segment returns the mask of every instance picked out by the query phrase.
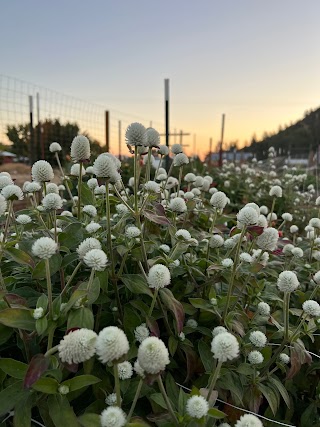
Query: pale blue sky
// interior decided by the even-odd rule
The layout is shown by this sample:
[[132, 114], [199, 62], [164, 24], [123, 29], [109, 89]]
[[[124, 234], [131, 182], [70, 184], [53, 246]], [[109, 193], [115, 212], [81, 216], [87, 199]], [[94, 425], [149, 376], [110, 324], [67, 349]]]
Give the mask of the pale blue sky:
[[94, 0], [90, 1], [76, 0], [33, 1], [1, 0], [0, 5], [1, 22], [0, 31], [0, 73], [16, 77], [125, 112], [163, 122], [163, 78], [171, 78], [171, 124], [197, 135], [199, 150], [207, 150], [209, 136], [218, 139], [221, 113], [226, 113], [226, 140], [238, 139], [242, 143], [256, 133], [260, 137], [262, 132], [276, 130], [279, 125], [298, 119], [306, 109], [315, 108], [320, 104], [320, 60], [319, 56], [320, 36], [319, 26], [320, 4], [319, 0], [135, 0]]

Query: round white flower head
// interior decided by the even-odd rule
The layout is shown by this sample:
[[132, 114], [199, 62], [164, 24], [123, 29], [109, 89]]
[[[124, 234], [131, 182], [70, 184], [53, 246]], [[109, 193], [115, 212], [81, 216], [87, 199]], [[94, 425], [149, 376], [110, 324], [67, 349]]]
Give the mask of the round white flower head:
[[43, 207], [47, 210], [58, 210], [62, 208], [63, 202], [62, 197], [61, 199], [60, 195], [53, 193], [49, 193], [51, 194], [47, 194], [42, 200], [42, 203]]
[[256, 350], [254, 351], [249, 352], [248, 356], [248, 360], [250, 364], [254, 365], [258, 365], [262, 363], [264, 359], [264, 358], [261, 352]]
[[156, 193], [154, 194], [160, 193], [160, 185], [154, 181], [148, 181], [144, 186], [146, 191], [150, 193]]
[[97, 177], [99, 177], [109, 179], [113, 182], [118, 181], [120, 176], [118, 172], [115, 164], [111, 157], [101, 154], [96, 159], [93, 165], [94, 172]]
[[84, 257], [87, 253], [88, 252], [93, 249], [101, 249], [101, 244], [97, 239], [89, 237], [82, 242], [80, 244], [77, 249], [77, 253], [78, 253], [80, 259], [83, 259]]
[[85, 205], [82, 210], [83, 210], [84, 213], [91, 217], [93, 217], [97, 216], [97, 210], [95, 206], [91, 205]]
[[127, 144], [133, 146], [145, 146], [147, 142], [147, 138], [146, 131], [145, 127], [141, 124], [136, 122], [131, 124], [130, 124], [127, 129], [125, 135], [125, 139]]
[[210, 204], [214, 207], [218, 209], [224, 209], [228, 202], [226, 194], [223, 192], [219, 191], [215, 193], [214, 193], [211, 198], [210, 200]]
[[221, 265], [226, 268], [230, 268], [232, 267], [234, 263], [232, 259], [230, 258], [226, 258], [221, 261]]
[[97, 271], [101, 271], [105, 270], [108, 260], [107, 256], [106, 256], [105, 252], [100, 249], [92, 249], [87, 252], [83, 258], [84, 263], [89, 267]]
[[7, 206], [7, 202], [4, 196], [0, 194], [0, 216], [4, 215], [5, 211], [6, 213]]
[[279, 358], [280, 362], [284, 364], [288, 364], [290, 362], [290, 358], [287, 354], [283, 353], [282, 352], [279, 356]]
[[267, 215], [269, 211], [268, 207], [264, 205], [260, 207], [260, 213], [264, 215]]
[[176, 155], [182, 153], [183, 153], [183, 149], [182, 145], [178, 144], [173, 144], [171, 147], [171, 152]]
[[121, 203], [116, 205], [116, 210], [118, 214], [123, 215], [129, 212], [129, 210], [126, 205], [125, 205]]
[[292, 234], [297, 233], [299, 229], [296, 225], [292, 225], [290, 228], [290, 233]]
[[207, 175], [204, 177], [204, 180], [208, 181], [210, 185], [213, 183], [213, 178], [211, 176]]
[[313, 279], [318, 285], [320, 282], [320, 271], [318, 271], [318, 272], [314, 274]]
[[[79, 177], [80, 173], [80, 164], [78, 163], [73, 165], [72, 164], [70, 171], [70, 175], [77, 177]], [[82, 163], [81, 166], [81, 172], [83, 177], [86, 173], [86, 171]]]
[[298, 247], [293, 247], [291, 251], [292, 255], [296, 258], [302, 258], [303, 256], [303, 251], [302, 249]]
[[168, 208], [174, 212], [183, 213], [187, 211], [187, 207], [185, 201], [181, 197], [177, 197], [171, 200], [170, 201]]
[[109, 406], [116, 406], [117, 400], [117, 398], [116, 393], [112, 393], [108, 395], [107, 396], [105, 400], [105, 403]]
[[224, 240], [222, 236], [218, 234], [215, 234], [210, 238], [209, 243], [210, 248], [218, 248], [224, 245]]
[[298, 278], [294, 272], [286, 270], [280, 273], [278, 278], [277, 285], [278, 289], [283, 292], [292, 292], [296, 290], [298, 288], [299, 284]]
[[196, 320], [191, 318], [187, 320], [186, 325], [186, 326], [194, 329], [197, 328], [198, 324]]
[[278, 198], [282, 197], [282, 188], [280, 186], [276, 185], [272, 187], [271, 188], [269, 192], [269, 195], [273, 197], [278, 197]]
[[[98, 182], [96, 178], [90, 178], [87, 182], [88, 187], [92, 190], [93, 190], [98, 186]], [[87, 169], [88, 171], [88, 168]]]
[[33, 318], [37, 320], [38, 319], [42, 318], [44, 314], [44, 309], [41, 307], [34, 309], [33, 314]]
[[58, 191], [65, 191], [66, 189], [66, 187], [62, 184], [61, 183], [58, 187]]
[[196, 179], [196, 178], [195, 174], [191, 173], [187, 173], [184, 178], [185, 181], [189, 183], [191, 183], [195, 181]]
[[207, 415], [209, 409], [209, 405], [205, 398], [201, 396], [195, 395], [194, 395], [187, 400], [186, 409], [187, 414], [191, 417], [199, 419]]
[[218, 427], [230, 427], [232, 426], [228, 423], [222, 423], [221, 425], [220, 423]]
[[1, 190], [8, 185], [12, 185], [14, 184], [13, 180], [9, 177], [5, 175], [1, 176], [0, 177], [0, 190]]
[[141, 378], [145, 378], [145, 373], [143, 369], [141, 367], [138, 360], [136, 360], [134, 364], [134, 370], [138, 376], [139, 375]]
[[238, 226], [242, 226], [238, 228], [243, 228], [243, 226], [255, 225], [258, 221], [258, 215], [257, 211], [253, 207], [247, 206], [246, 206], [240, 210], [237, 215]]
[[222, 332], [215, 336], [212, 341], [211, 345], [211, 349], [214, 358], [220, 360], [218, 361], [224, 362], [228, 360], [231, 360], [237, 357], [239, 353], [239, 344], [235, 336], [228, 332]]
[[33, 164], [31, 171], [33, 181], [36, 181], [41, 183], [43, 182], [47, 182], [53, 179], [54, 175], [52, 167], [47, 161], [43, 160], [39, 160]]
[[201, 195], [201, 191], [197, 188], [194, 188], [190, 191], [195, 195], [193, 196], [197, 196]]
[[180, 238], [182, 238], [184, 240], [189, 240], [191, 239], [191, 235], [188, 230], [184, 229], [180, 229], [175, 233], [175, 237], [179, 239]]
[[70, 364], [76, 363], [80, 363], [90, 359], [95, 353], [95, 346], [97, 335], [94, 331], [84, 328], [82, 328], [77, 330], [73, 331], [66, 335], [64, 337], [60, 342], [59, 347], [58, 345], [59, 356], [62, 362]]
[[246, 207], [250, 207], [256, 210], [258, 216], [259, 216], [261, 212], [260, 211], [260, 207], [255, 203], [252, 202], [248, 203], [244, 206]]
[[194, 185], [199, 188], [201, 188], [203, 186], [204, 182], [204, 178], [201, 176], [196, 176], [196, 178], [194, 182]]
[[62, 395], [66, 395], [70, 392], [70, 388], [68, 386], [64, 385], [60, 385], [58, 388], [58, 392]]
[[96, 352], [101, 362], [110, 364], [111, 363], [118, 360], [123, 356], [127, 354], [129, 350], [129, 343], [127, 338], [125, 334], [122, 330], [115, 326], [109, 326], [100, 331], [96, 343]]
[[133, 373], [133, 368], [130, 362], [126, 361], [123, 362], [118, 364], [118, 370], [119, 378], [122, 380], [130, 379], [132, 377]]
[[320, 206], [320, 196], [318, 196], [315, 203], [317, 205], [315, 206]]
[[270, 305], [264, 302], [259, 302], [258, 307], [257, 305], [258, 313], [261, 315], [265, 316], [269, 316], [270, 314], [271, 308], [270, 310]]
[[62, 150], [62, 148], [60, 144], [56, 142], [52, 142], [49, 147], [49, 151], [52, 153], [54, 153], [58, 152]]
[[170, 248], [168, 245], [164, 244], [163, 244], [159, 246], [159, 250], [160, 250], [166, 253], [169, 253], [171, 249]]
[[289, 243], [287, 245], [286, 243], [284, 247], [283, 248], [283, 254], [286, 256], [291, 256], [292, 254], [292, 249], [294, 249], [294, 245], [293, 245]]
[[240, 254], [239, 258], [241, 262], [251, 263], [253, 260], [252, 261], [252, 256], [248, 253], [246, 252], [244, 252]]
[[88, 224], [85, 228], [85, 229], [89, 234], [93, 234], [98, 231], [101, 227], [101, 225], [93, 221], [92, 222]]
[[242, 416], [241, 416], [239, 420], [237, 422], [234, 427], [263, 427], [263, 425], [259, 418], [254, 415], [250, 414], [246, 414]]
[[41, 186], [38, 182], [34, 181], [25, 185], [25, 191], [28, 193], [32, 193], [37, 192], [41, 190]]
[[173, 160], [173, 165], [179, 167], [180, 167], [189, 163], [189, 159], [188, 156], [183, 153], [180, 153], [176, 155]]
[[291, 222], [292, 222], [293, 218], [293, 216], [289, 213], [284, 213], [282, 214], [282, 218], [284, 221]]
[[58, 227], [54, 228], [54, 227], [50, 229], [50, 231], [53, 235], [55, 232], [60, 233], [62, 232], [62, 229]]
[[276, 221], [277, 219], [277, 214], [273, 212], [272, 211], [272, 215], [270, 212], [267, 216], [267, 220], [270, 221]]
[[309, 222], [309, 225], [315, 228], [319, 229], [320, 227], [320, 219], [318, 218], [311, 218]]
[[189, 191], [190, 192], [186, 192], [183, 197], [187, 200], [190, 200], [194, 198], [195, 196], [195, 194], [193, 192]]
[[141, 343], [143, 340], [149, 337], [150, 333], [145, 323], [144, 323], [139, 326], [135, 328], [134, 332], [135, 338], [137, 341]]
[[125, 231], [125, 234], [127, 238], [132, 239], [140, 236], [141, 234], [141, 232], [139, 228], [135, 226], [128, 226]]
[[164, 371], [167, 364], [169, 364], [169, 354], [167, 349], [163, 341], [156, 337], [147, 337], [140, 345], [138, 351], [138, 360], [141, 367], [146, 373], [151, 374], [157, 374], [162, 371]]
[[71, 157], [74, 163], [79, 162], [88, 161], [90, 158], [90, 144], [89, 140], [86, 136], [82, 135], [77, 135], [73, 140], [71, 144]]
[[149, 147], [159, 147], [160, 141], [160, 135], [158, 132], [158, 131], [151, 127], [150, 127], [146, 129], [146, 136], [145, 145]]
[[226, 328], [222, 326], [219, 326], [215, 327], [212, 331], [212, 336], [214, 337], [218, 335], [219, 334], [226, 332], [228, 332]]
[[257, 246], [263, 250], [268, 251], [273, 251], [276, 249], [279, 237], [279, 234], [277, 229], [270, 227], [269, 227], [264, 230], [262, 234], [258, 236], [256, 240]]
[[158, 152], [161, 156], [165, 156], [169, 154], [169, 148], [165, 145], [159, 145], [159, 149]]
[[8, 185], [1, 190], [1, 195], [7, 200], [23, 200], [23, 197], [24, 199], [23, 193], [20, 187], [12, 184], [13, 185]]
[[16, 219], [16, 222], [22, 225], [25, 225], [32, 222], [32, 220], [30, 216], [29, 215], [21, 214], [23, 215], [18, 215]]
[[150, 268], [147, 279], [148, 284], [150, 288], [160, 289], [169, 285], [171, 281], [171, 277], [169, 269], [164, 265], [160, 264], [155, 264]]
[[35, 241], [32, 247], [32, 254], [37, 257], [43, 259], [48, 259], [52, 257], [56, 252], [58, 248], [58, 246], [56, 242], [51, 238], [47, 237], [41, 237]]
[[303, 303], [302, 307], [305, 313], [310, 316], [315, 317], [319, 317], [320, 315], [320, 306], [317, 301], [312, 300], [308, 300]]
[[263, 332], [259, 331], [254, 331], [250, 333], [249, 338], [250, 342], [256, 347], [261, 348], [265, 347], [265, 346], [267, 342], [267, 338], [265, 334]]
[[122, 409], [116, 406], [110, 406], [106, 409], [102, 411], [100, 418], [101, 427], [124, 427], [126, 424], [126, 415]]
[[94, 194], [97, 195], [102, 195], [106, 194], [106, 189], [105, 185], [100, 185], [102, 186], [97, 186], [94, 190]]
[[59, 194], [59, 190], [58, 186], [54, 183], [48, 183], [46, 186], [46, 190], [47, 194], [52, 193]]

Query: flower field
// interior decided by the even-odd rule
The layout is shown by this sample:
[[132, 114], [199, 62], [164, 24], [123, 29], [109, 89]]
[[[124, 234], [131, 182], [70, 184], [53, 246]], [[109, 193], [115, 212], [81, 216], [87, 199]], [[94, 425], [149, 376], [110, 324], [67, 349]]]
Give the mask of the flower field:
[[[92, 159], [88, 138], [78, 135], [72, 142], [70, 152], [72, 164], [68, 173], [62, 169], [59, 157], [60, 145], [56, 141], [51, 144], [52, 163], [59, 167], [61, 184], [53, 184], [54, 174], [49, 162], [40, 159], [32, 167], [32, 180], [18, 187], [7, 172], [0, 172], [1, 261], [0, 278], [0, 420], [2, 426], [91, 427], [206, 426], [229, 427], [320, 426], [320, 307], [318, 303], [320, 283], [320, 201], [314, 178], [294, 168], [276, 167], [274, 149], [270, 147], [268, 161], [261, 163], [254, 159], [247, 164], [224, 163], [221, 168], [211, 168], [195, 159], [189, 159], [179, 144], [172, 145], [171, 150], [161, 144], [157, 130], [134, 123], [127, 128], [126, 139], [131, 158], [125, 165], [109, 152]], [[25, 199], [26, 209], [16, 211], [16, 203]], [[154, 154], [163, 162], [155, 162]]]

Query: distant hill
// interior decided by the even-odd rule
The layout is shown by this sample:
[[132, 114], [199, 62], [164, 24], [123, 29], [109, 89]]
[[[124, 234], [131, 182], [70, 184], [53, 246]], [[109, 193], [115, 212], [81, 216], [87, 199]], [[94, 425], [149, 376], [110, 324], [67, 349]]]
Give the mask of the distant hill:
[[249, 151], [256, 155], [258, 160], [265, 159], [267, 156], [268, 148], [272, 146], [275, 148], [278, 156], [290, 157], [295, 158], [308, 158], [311, 153], [315, 153], [320, 142], [320, 108], [313, 111], [311, 110], [306, 112], [304, 118], [288, 126], [283, 129], [279, 129], [278, 133], [272, 134], [267, 134], [265, 133], [262, 140], [258, 141], [253, 137], [250, 146], [244, 148], [244, 151]]

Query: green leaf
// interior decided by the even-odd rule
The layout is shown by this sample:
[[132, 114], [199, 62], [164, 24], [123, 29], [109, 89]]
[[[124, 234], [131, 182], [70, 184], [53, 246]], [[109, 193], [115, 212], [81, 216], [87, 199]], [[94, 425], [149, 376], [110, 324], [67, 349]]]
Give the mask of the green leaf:
[[167, 407], [164, 399], [161, 393], [155, 393], [150, 396], [150, 399], [156, 403], [156, 404], [165, 409], [167, 409]]
[[43, 308], [44, 312], [47, 309], [48, 305], [48, 298], [46, 294], [41, 294], [41, 295], [38, 299], [36, 306], [36, 308]]
[[26, 396], [17, 403], [14, 408], [14, 414], [13, 423], [14, 427], [31, 427], [31, 413], [33, 398], [33, 396], [29, 395], [30, 396]]
[[[169, 399], [173, 402], [177, 402], [177, 397], [179, 394], [179, 387], [177, 386], [173, 377], [170, 373], [167, 373], [165, 382], [165, 386]], [[174, 404], [172, 408], [177, 409], [176, 404]]]
[[58, 234], [58, 238], [59, 242], [62, 246], [65, 246], [70, 249], [70, 248], [74, 248], [78, 246], [83, 240], [83, 231], [81, 223], [77, 222], [76, 223], [72, 223], [67, 226], [64, 230], [64, 231]]
[[208, 415], [210, 417], [212, 417], [216, 419], [221, 419], [226, 417], [227, 415], [223, 412], [215, 408], [211, 408], [210, 410], [209, 408]]
[[[57, 272], [58, 272], [61, 266], [62, 260], [62, 258], [60, 254], [54, 254], [49, 260], [50, 271], [50, 275], [52, 276]], [[41, 279], [46, 278], [45, 260], [41, 260], [35, 267], [32, 274], [32, 278], [35, 279]]]
[[175, 356], [174, 355], [177, 349], [178, 345], [178, 341], [174, 336], [170, 336], [169, 339], [168, 344], [168, 348], [171, 356]]
[[70, 253], [63, 257], [62, 263], [61, 266], [63, 268], [65, 268], [72, 263], [76, 261], [79, 261], [79, 257], [78, 253]]
[[1, 345], [7, 342], [13, 333], [14, 333], [14, 329], [8, 327], [1, 324], [0, 325], [0, 345]]
[[174, 296], [170, 290], [166, 288], [162, 288], [159, 292], [161, 298], [164, 304], [173, 314], [176, 321], [177, 329], [177, 333], [179, 334], [182, 332], [183, 328], [185, 315], [183, 307], [181, 303], [177, 300], [176, 300]]
[[36, 320], [36, 325], [35, 323], [37, 333], [39, 336], [43, 334], [44, 334], [47, 329], [48, 325], [48, 321], [46, 317], [42, 317], [42, 318]]
[[43, 377], [45, 378], [41, 378], [32, 385], [32, 389], [48, 394], [56, 394], [59, 386], [59, 383], [53, 378], [47, 377]]
[[198, 348], [201, 360], [206, 371], [206, 372], [210, 373], [213, 371], [214, 367], [214, 361], [212, 353], [209, 346], [205, 341], [201, 340], [200, 340], [198, 344]]
[[87, 413], [83, 415], [79, 417], [78, 416], [78, 421], [82, 427], [101, 427], [100, 415], [91, 413]]
[[89, 290], [88, 295], [88, 304], [93, 304], [98, 298], [100, 294], [100, 282], [99, 278], [96, 277], [93, 281]]
[[74, 291], [69, 300], [63, 308], [63, 313], [67, 313], [78, 300], [83, 298], [87, 295], [87, 291], [86, 290], [78, 289]]
[[83, 183], [81, 185], [81, 201], [83, 205], [94, 205], [95, 203], [95, 201], [92, 192], [89, 188], [87, 184]]
[[0, 361], [0, 369], [8, 375], [14, 378], [20, 379], [24, 379], [26, 373], [28, 368], [28, 365], [19, 361], [9, 358], [1, 358]]
[[29, 389], [41, 376], [48, 368], [50, 363], [50, 359], [45, 357], [43, 354], [38, 354], [34, 356], [33, 357], [30, 362], [24, 379], [24, 388], [25, 388]]
[[34, 331], [35, 329], [35, 320], [32, 315], [33, 310], [26, 309], [20, 308], [8, 308], [0, 311], [0, 323], [6, 326], [13, 328], [17, 328], [25, 330]]
[[80, 307], [79, 309], [73, 310], [69, 313], [67, 327], [68, 329], [75, 328], [86, 328], [92, 330], [93, 330], [94, 326], [94, 319], [92, 311], [89, 308], [85, 307]]
[[54, 423], [56, 427], [68, 426], [69, 427], [79, 427], [79, 424], [77, 418], [66, 397], [59, 395], [53, 395], [48, 398], [48, 402], [49, 412], [50, 416]]
[[148, 286], [145, 279], [141, 275], [135, 274], [124, 274], [121, 278], [122, 281], [125, 285], [132, 293], [137, 294], [145, 294], [151, 297], [152, 299], [153, 295], [152, 292]]
[[33, 267], [34, 263], [34, 262], [31, 256], [25, 252], [19, 249], [17, 249], [13, 247], [10, 247], [5, 250], [5, 254], [9, 256], [11, 258], [16, 262], [20, 264], [25, 264], [30, 266]]
[[278, 390], [286, 404], [289, 409], [290, 407], [290, 398], [288, 393], [286, 389], [280, 380], [276, 377], [270, 377], [270, 381]]
[[93, 384], [95, 384], [101, 381], [102, 380], [92, 375], [81, 375], [73, 378], [69, 380], [64, 381], [61, 385], [65, 385], [69, 387], [70, 391], [70, 392], [81, 389], [81, 388], [89, 386]]
[[260, 383], [259, 385], [258, 383], [258, 388], [267, 400], [271, 409], [273, 413], [273, 415], [275, 415], [278, 409], [278, 400], [276, 395], [273, 389], [265, 385]]
[[14, 407], [27, 393], [22, 387], [22, 383], [23, 382], [19, 381], [15, 383], [4, 389], [0, 392], [0, 416], [4, 415], [11, 411]]

